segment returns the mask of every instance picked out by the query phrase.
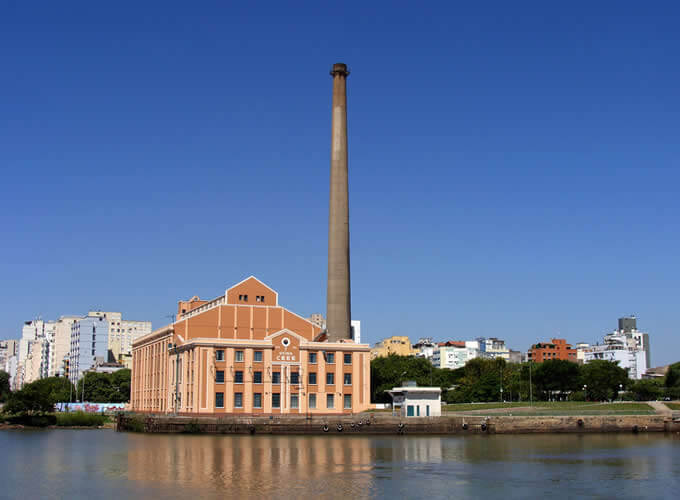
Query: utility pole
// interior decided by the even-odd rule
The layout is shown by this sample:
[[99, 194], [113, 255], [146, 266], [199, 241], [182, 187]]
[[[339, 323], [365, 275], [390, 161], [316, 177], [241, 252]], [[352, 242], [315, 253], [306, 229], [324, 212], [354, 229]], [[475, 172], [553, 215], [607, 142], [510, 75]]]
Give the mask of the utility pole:
[[530, 401], [530, 406], [534, 405], [533, 404], [532, 387], [531, 373], [532, 363], [530, 360], [529, 365], [529, 381]]
[[177, 415], [179, 410], [179, 362], [180, 360], [178, 352], [178, 348], [177, 344], [169, 344], [169, 350], [174, 353], [176, 357], [175, 364], [175, 382], [176, 382], [174, 402], [174, 414]]

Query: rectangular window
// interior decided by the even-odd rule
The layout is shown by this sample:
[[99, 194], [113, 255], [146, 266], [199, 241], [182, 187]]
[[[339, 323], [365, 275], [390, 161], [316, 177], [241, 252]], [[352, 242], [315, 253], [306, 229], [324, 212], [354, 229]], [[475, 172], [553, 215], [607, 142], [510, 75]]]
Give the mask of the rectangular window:
[[290, 380], [291, 384], [299, 384], [299, 373], [297, 372], [291, 372], [290, 376]]
[[261, 351], [255, 351], [254, 354], [254, 362], [262, 362], [263, 360], [263, 352]]
[[334, 407], [334, 394], [327, 394], [327, 400], [326, 405], [327, 409], [333, 409]]
[[308, 356], [309, 358], [309, 363], [312, 364], [316, 364], [317, 362], [317, 353], [314, 353], [310, 352]]
[[243, 406], [243, 393], [239, 392], [235, 392], [237, 393], [234, 393], [234, 407], [237, 408], [242, 408]]
[[262, 372], [260, 371], [256, 371], [253, 375], [253, 383], [260, 384], [262, 383]]
[[350, 365], [352, 362], [352, 354], [350, 353], [345, 353], [344, 356], [344, 364], [346, 365]]
[[309, 394], [309, 409], [316, 409], [316, 394]]
[[418, 416], [420, 416], [420, 406], [416, 406], [417, 417]]
[[330, 372], [328, 373], [326, 373], [326, 384], [329, 385], [334, 385], [334, 373]]
[[272, 396], [272, 408], [280, 408], [280, 393], [273, 393]]
[[351, 409], [352, 407], [352, 395], [350, 394], [345, 394], [344, 397], [344, 409]]
[[215, 404], [216, 408], [224, 408], [224, 393], [222, 392], [217, 392], [215, 396]]
[[235, 361], [238, 362], [243, 362], [244, 360], [244, 352], [242, 351], [235, 351]]
[[291, 404], [290, 408], [292, 409], [296, 409], [299, 407], [298, 400], [298, 395], [296, 394], [291, 394]]
[[414, 415], [414, 406], [410, 405], [408, 405], [407, 408], [407, 416], [409, 417], [413, 417]]
[[272, 375], [272, 384], [280, 384], [280, 372], [273, 372]]
[[316, 372], [310, 372], [308, 375], [308, 384], [311, 385], [316, 385], [317, 383], [317, 376]]
[[224, 350], [217, 350], [216, 353], [216, 361], [224, 361]]
[[216, 383], [224, 383], [224, 371], [222, 370], [217, 370], [216, 373], [216, 377], [215, 379]]
[[239, 301], [242, 301], [247, 302], [248, 300], [248, 295], [246, 294], [243, 294], [239, 295]]
[[237, 383], [243, 383], [243, 371], [235, 371], [234, 382]]
[[344, 376], [344, 385], [352, 385], [352, 374], [350, 373], [345, 373]]
[[262, 408], [262, 394], [260, 393], [254, 393], [253, 396], [253, 407], [256, 408]]
[[334, 353], [326, 353], [326, 363], [327, 363], [331, 364], [335, 362], [334, 359]]

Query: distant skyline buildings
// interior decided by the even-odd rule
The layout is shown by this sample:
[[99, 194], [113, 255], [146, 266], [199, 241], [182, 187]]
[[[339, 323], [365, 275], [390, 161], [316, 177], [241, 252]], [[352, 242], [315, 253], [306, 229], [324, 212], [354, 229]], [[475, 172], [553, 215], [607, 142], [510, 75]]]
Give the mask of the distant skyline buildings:
[[6, 370], [10, 375], [10, 382], [13, 389], [19, 389], [24, 385], [39, 379], [54, 376], [68, 376], [74, 383], [82, 376], [83, 372], [96, 366], [108, 363], [118, 364], [122, 367], [131, 367], [131, 343], [137, 338], [152, 332], [152, 322], [124, 320], [120, 312], [89, 311], [87, 315], [60, 316], [57, 320], [45, 320], [41, 318], [25, 321], [21, 328], [21, 337], [0, 342], [0, 370]]
[[527, 361], [540, 363], [551, 360], [564, 360], [582, 364], [586, 364], [597, 359], [615, 362], [627, 371], [631, 379], [641, 379], [649, 369], [653, 368], [651, 361], [650, 334], [637, 330], [637, 319], [634, 315], [618, 318], [618, 329], [611, 333], [604, 335], [604, 343], [591, 343], [579, 342], [573, 345], [562, 338], [557, 338], [532, 344], [527, 350], [513, 350], [508, 347], [503, 339], [479, 337], [475, 339], [437, 341], [430, 337], [422, 337], [412, 345], [408, 336], [391, 336], [376, 343], [371, 350], [372, 359], [393, 354], [404, 356], [414, 356], [426, 358], [437, 368], [459, 369], [473, 359], [494, 359], [501, 358], [512, 364]]

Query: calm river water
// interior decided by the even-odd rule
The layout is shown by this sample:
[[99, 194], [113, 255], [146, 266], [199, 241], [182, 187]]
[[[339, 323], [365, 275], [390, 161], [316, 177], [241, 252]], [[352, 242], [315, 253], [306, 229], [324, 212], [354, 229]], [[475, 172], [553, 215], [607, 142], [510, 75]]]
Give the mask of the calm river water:
[[105, 430], [47, 430], [43, 431], [0, 431], [0, 498], [94, 498], [261, 498], [266, 497], [307, 499], [322, 498], [516, 498], [540, 497], [575, 498], [680, 498], [680, 438], [661, 435], [564, 435], [433, 437], [324, 437], [146, 435], [121, 433]]

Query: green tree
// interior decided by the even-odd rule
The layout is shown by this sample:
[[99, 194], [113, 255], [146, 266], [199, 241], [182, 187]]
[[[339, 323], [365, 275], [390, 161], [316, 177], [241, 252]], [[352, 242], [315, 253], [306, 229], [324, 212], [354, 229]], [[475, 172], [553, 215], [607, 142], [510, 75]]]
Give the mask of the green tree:
[[594, 360], [580, 367], [581, 375], [581, 379], [580, 383], [587, 386], [586, 391], [586, 395], [589, 400], [604, 400], [615, 399], [620, 386], [627, 387], [629, 381], [628, 376], [628, 372], [624, 369], [618, 366], [618, 363], [604, 360]]
[[678, 362], [670, 365], [666, 374], [664, 382], [665, 387], [669, 389], [676, 387], [680, 387], [680, 362]]
[[70, 397], [72, 397], [75, 393], [75, 389], [68, 379], [63, 377], [47, 377], [49, 378], [39, 379], [31, 384], [45, 389], [47, 391], [49, 398], [55, 402], [68, 402]]
[[88, 372], [78, 381], [77, 388], [77, 399], [83, 399], [83, 383], [84, 385], [84, 397], [85, 401], [103, 403], [112, 402], [126, 402], [130, 400], [131, 371], [128, 369], [122, 369], [109, 374], [105, 373]]
[[60, 377], [48, 377], [50, 378], [40, 379], [26, 385], [20, 390], [12, 393], [3, 409], [6, 413], [17, 414], [33, 414], [53, 412], [55, 403], [68, 401], [68, 399], [73, 387], [67, 379]]
[[660, 381], [648, 379], [643, 379], [634, 382], [630, 387], [630, 391], [633, 395], [634, 399], [638, 401], [648, 401], [655, 400], [663, 394], [663, 389]]
[[111, 398], [108, 402], [116, 403], [127, 402], [130, 400], [131, 388], [131, 369], [121, 369], [111, 374], [112, 392], [110, 393]]
[[538, 390], [542, 392], [545, 399], [550, 399], [555, 392], [563, 394], [577, 389], [579, 384], [579, 365], [571, 361], [554, 359], [544, 361], [536, 366], [533, 373], [533, 380]]
[[409, 356], [390, 355], [386, 357], [380, 357], [371, 361], [371, 401], [379, 403], [391, 403], [391, 397], [385, 391], [401, 385], [405, 381], [410, 380], [414, 381], [420, 386], [431, 386], [440, 387], [444, 392], [456, 384], [462, 376], [462, 372], [458, 370], [443, 369], [435, 368], [428, 359]]
[[505, 374], [508, 364], [502, 359], [488, 359], [476, 358], [467, 362], [463, 369], [463, 375], [456, 393], [449, 398], [449, 401], [462, 402], [476, 402], [499, 401], [501, 396], [501, 373], [503, 373], [503, 379], [506, 379]]
[[10, 376], [6, 371], [0, 370], [0, 402], [5, 402], [11, 394], [10, 384], [9, 382]]

